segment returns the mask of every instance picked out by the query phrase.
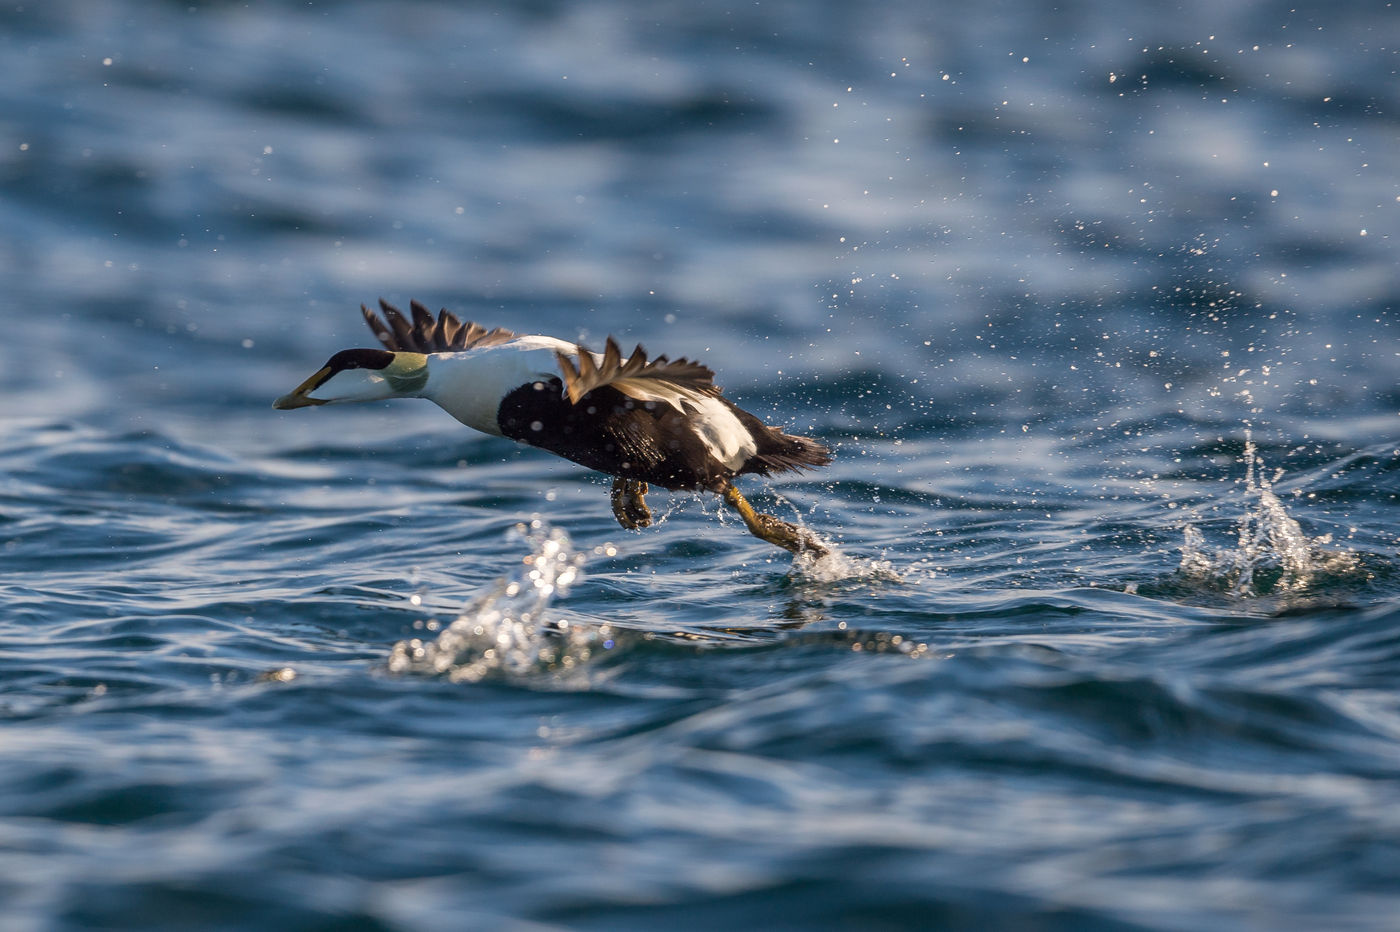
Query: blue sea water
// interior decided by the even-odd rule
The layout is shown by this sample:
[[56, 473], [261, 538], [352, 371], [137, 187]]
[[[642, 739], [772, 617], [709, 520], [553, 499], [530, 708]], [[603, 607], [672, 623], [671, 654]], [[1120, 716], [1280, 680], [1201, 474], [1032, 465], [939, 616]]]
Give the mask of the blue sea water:
[[[0, 321], [0, 925], [7, 929], [589, 929], [666, 928], [1389, 929], [1400, 912], [1400, 145], [1399, 19], [1392, 4], [790, 3], [108, 2], [13, 0], [0, 9]], [[797, 560], [752, 538], [711, 497], [654, 493], [657, 526], [631, 533], [613, 523], [604, 476], [466, 429], [423, 401], [279, 412], [269, 406], [343, 347], [373, 345], [357, 306], [380, 298], [448, 307], [484, 324], [601, 343], [606, 336], [707, 362], [736, 402], [836, 450], [830, 469], [743, 483], [754, 502], [830, 540], [831, 558]]]

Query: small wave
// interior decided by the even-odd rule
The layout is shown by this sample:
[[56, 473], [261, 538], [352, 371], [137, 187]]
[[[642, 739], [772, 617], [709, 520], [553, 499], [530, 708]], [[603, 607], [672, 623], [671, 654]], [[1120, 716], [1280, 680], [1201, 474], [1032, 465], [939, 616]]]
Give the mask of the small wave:
[[1309, 537], [1289, 514], [1272, 488], [1284, 472], [1280, 469], [1270, 478], [1248, 432], [1242, 458], [1245, 465], [1244, 494], [1253, 501], [1238, 521], [1236, 546], [1213, 550], [1207, 546], [1203, 532], [1194, 525], [1186, 524], [1178, 574], [1190, 581], [1243, 598], [1314, 591], [1322, 584], [1350, 578], [1363, 571], [1361, 555], [1349, 550], [1331, 549], [1332, 535]]
[[[519, 677], [550, 673], [565, 675], [579, 671], [599, 654], [615, 649], [620, 637], [610, 624], [581, 624], [565, 619], [555, 607], [555, 601], [580, 579], [585, 556], [573, 548], [567, 534], [538, 519], [517, 526], [513, 533], [523, 538], [529, 549], [517, 569], [502, 578], [432, 639], [414, 638], [398, 642], [391, 651], [388, 668], [393, 672], [444, 675], [456, 682], [474, 682], [494, 676]], [[437, 623], [426, 623], [431, 631]]]

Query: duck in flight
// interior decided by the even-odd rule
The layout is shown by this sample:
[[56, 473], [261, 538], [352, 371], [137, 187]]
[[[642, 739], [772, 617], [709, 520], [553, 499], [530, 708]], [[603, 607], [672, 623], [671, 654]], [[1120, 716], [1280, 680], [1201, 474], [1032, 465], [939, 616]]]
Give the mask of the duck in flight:
[[768, 426], [724, 397], [710, 368], [685, 359], [649, 358], [640, 344], [625, 359], [612, 336], [601, 354], [564, 340], [465, 323], [443, 308], [436, 317], [417, 301], [411, 303], [411, 317], [381, 299], [382, 318], [362, 304], [364, 318], [384, 349], [343, 349], [293, 391], [273, 402], [276, 409], [410, 397], [428, 398], [466, 426], [544, 450], [614, 477], [611, 496], [613, 514], [624, 529], [649, 527], [652, 515], [644, 499], [651, 484], [669, 490], [712, 490], [738, 512], [751, 534], [791, 552], [823, 556], [829, 551], [808, 529], [756, 511], [733, 484], [734, 477], [816, 468], [830, 463], [830, 451], [819, 442]]

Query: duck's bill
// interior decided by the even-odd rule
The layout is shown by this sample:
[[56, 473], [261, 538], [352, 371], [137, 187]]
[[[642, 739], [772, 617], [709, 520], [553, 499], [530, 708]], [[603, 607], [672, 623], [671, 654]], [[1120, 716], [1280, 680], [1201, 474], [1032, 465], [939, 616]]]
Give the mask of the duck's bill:
[[309, 393], [322, 384], [328, 375], [328, 370], [324, 368], [299, 385], [295, 390], [276, 399], [273, 403], [273, 409], [286, 410], [326, 404], [328, 400], [309, 397]]

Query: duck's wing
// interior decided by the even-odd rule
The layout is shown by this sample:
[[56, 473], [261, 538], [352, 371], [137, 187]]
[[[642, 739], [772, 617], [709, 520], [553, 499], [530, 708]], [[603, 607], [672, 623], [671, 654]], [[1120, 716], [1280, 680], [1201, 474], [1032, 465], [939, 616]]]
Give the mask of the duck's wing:
[[601, 362], [596, 361], [595, 354], [579, 345], [576, 360], [562, 352], [555, 352], [567, 396], [573, 405], [595, 388], [610, 386], [635, 400], [664, 402], [682, 411], [682, 402], [720, 395], [720, 389], [713, 383], [714, 373], [708, 367], [682, 358], [671, 362], [664, 354], [650, 361], [643, 347], [638, 344], [627, 359], [623, 359], [618, 344], [612, 337], [608, 337]]
[[395, 352], [403, 351], [422, 353], [458, 352], [474, 348], [497, 345], [514, 339], [517, 335], [503, 328], [487, 329], [473, 322], [463, 322], [446, 309], [442, 309], [436, 318], [418, 301], [411, 301], [411, 320], [396, 307], [380, 298], [379, 304], [383, 314], [383, 319], [362, 303], [362, 313], [371, 330], [387, 350]]

